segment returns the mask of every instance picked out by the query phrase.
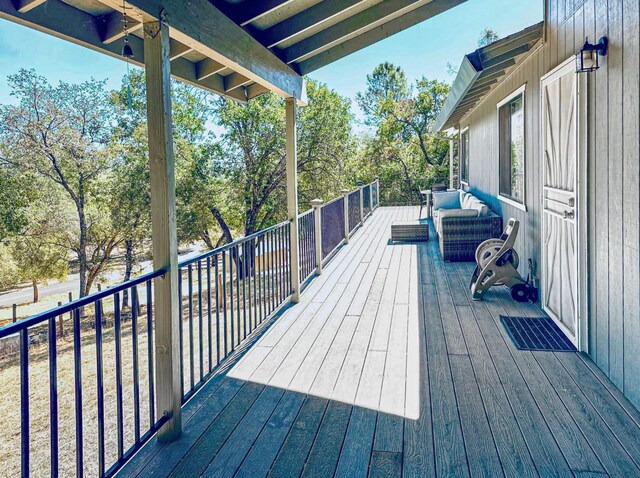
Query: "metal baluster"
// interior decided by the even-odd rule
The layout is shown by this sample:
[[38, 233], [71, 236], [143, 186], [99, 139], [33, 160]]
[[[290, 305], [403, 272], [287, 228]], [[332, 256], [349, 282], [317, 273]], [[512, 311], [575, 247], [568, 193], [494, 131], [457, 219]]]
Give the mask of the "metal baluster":
[[274, 309], [277, 308], [281, 301], [282, 297], [282, 286], [281, 267], [282, 269], [281, 258], [282, 252], [281, 248], [280, 233], [280, 228], [274, 230], [274, 237], [276, 244], [276, 297]]
[[216, 365], [220, 363], [220, 348], [221, 344], [220, 339], [220, 310], [219, 303], [220, 305], [219, 274], [219, 263], [218, 256], [214, 255], [215, 276], [216, 290], [215, 299], [216, 309]]
[[120, 298], [120, 294], [115, 292], [114, 299], [115, 327], [114, 326], [115, 340], [115, 345], [116, 383], [117, 432], [118, 459], [122, 459], [123, 455], [124, 438], [123, 421], [123, 410], [122, 401], [123, 397], [122, 380], [121, 337], [121, 321]]
[[251, 245], [252, 245], [252, 240], [244, 242], [245, 247], [244, 272], [244, 278], [247, 294], [247, 300], [244, 305], [247, 317], [248, 330], [247, 335], [251, 334], [253, 330], [252, 315], [252, 293], [251, 295], [252, 280], [251, 282], [253, 265]]
[[153, 342], [153, 315], [152, 292], [152, 281], [148, 280], [146, 283], [147, 325], [147, 342], [148, 364], [149, 410], [149, 426], [151, 430], [155, 424], [155, 406], [154, 365]]
[[[255, 239], [251, 239], [252, 269], [251, 273], [252, 277], [251, 281], [253, 289], [253, 310], [252, 314], [253, 318], [253, 328], [257, 327], [257, 299], [256, 276], [257, 261], [256, 248], [256, 243]], [[250, 298], [251, 296], [251, 287], [250, 289]]]
[[95, 319], [96, 341], [96, 371], [97, 393], [98, 444], [98, 471], [100, 476], [103, 476], [105, 472], [105, 451], [104, 428], [104, 387], [103, 344], [102, 305], [100, 300], [95, 302]]
[[287, 228], [285, 234], [286, 244], [288, 244], [287, 257], [287, 264], [288, 266], [286, 270], [287, 283], [288, 291], [287, 296], [293, 293], [293, 286], [291, 278], [292, 262], [291, 255], [292, 249], [291, 240], [291, 232], [289, 228]]
[[243, 339], [245, 339], [247, 335], [247, 324], [246, 301], [246, 272], [247, 262], [246, 241], [242, 243], [242, 262], [241, 260], [242, 268], [242, 287], [243, 319]]
[[234, 248], [232, 247], [229, 251], [229, 273], [230, 295], [230, 327], [231, 351], [235, 350], [235, 335], [234, 312], [234, 306], [233, 283], [233, 271], [235, 262], [234, 259]]
[[132, 286], [131, 291], [132, 307], [131, 311], [132, 317], [131, 329], [132, 337], [132, 349], [133, 371], [134, 410], [134, 428], [135, 444], [139, 443], [140, 439], [140, 404], [139, 381], [139, 368], [138, 345], [138, 301], [137, 286]]
[[58, 464], [59, 460], [58, 443], [58, 398], [57, 375], [57, 343], [56, 316], [49, 319], [48, 327], [49, 337], [49, 384], [50, 406], [50, 441], [51, 469], [51, 477], [58, 477]]
[[200, 372], [199, 376], [201, 382], [204, 374], [203, 341], [203, 319], [202, 296], [202, 278], [201, 261], [197, 261], [197, 266], [198, 294], [198, 316], [199, 338], [199, 366]]
[[256, 312], [257, 324], [262, 324], [262, 318], [263, 308], [262, 304], [264, 299], [263, 292], [263, 263], [264, 259], [262, 253], [262, 238], [258, 237], [256, 240], [256, 271], [257, 279], [256, 296], [260, 296], [257, 299], [257, 307]]
[[178, 267], [178, 295], [179, 317], [179, 351], [180, 373], [180, 379], [181, 401], [184, 401], [184, 378], [185, 372], [184, 355], [183, 310], [182, 281], [182, 268]]
[[237, 330], [236, 328], [237, 340], [236, 345], [240, 343], [241, 339], [241, 321], [240, 314], [241, 316], [240, 305], [240, 281], [239, 283], [241, 272], [241, 264], [239, 246], [235, 245], [234, 248], [235, 252], [234, 257], [235, 257], [236, 281], [236, 310]]
[[286, 261], [285, 240], [285, 233], [284, 228], [281, 227], [279, 230], [280, 242], [281, 246], [280, 251], [280, 262], [281, 260], [280, 269], [281, 294], [280, 305], [284, 299], [287, 295], [287, 282], [285, 274]]
[[206, 260], [206, 264], [207, 272], [206, 276], [207, 284], [207, 307], [208, 329], [208, 354], [209, 374], [213, 369], [212, 341], [212, 322], [211, 299], [211, 258], [207, 256]]
[[228, 341], [227, 308], [227, 304], [226, 281], [226, 251], [222, 250], [222, 275], [223, 297], [223, 309], [224, 321], [223, 325], [224, 339], [224, 357], [226, 357], [228, 353]]
[[192, 267], [190, 263], [188, 266], [188, 320], [189, 342], [189, 355], [190, 377], [190, 387], [189, 391], [192, 391], [194, 387], [194, 356], [193, 352], [194, 346], [193, 313], [193, 295], [192, 272]]
[[269, 304], [269, 311], [267, 315], [271, 315], [271, 312], [273, 312], [273, 306], [275, 298], [273, 292], [275, 289], [275, 278], [273, 274], [274, 262], [275, 244], [273, 240], [273, 231], [268, 232], [269, 242]]
[[82, 399], [82, 369], [81, 362], [80, 309], [74, 309], [73, 313], [74, 351], [75, 406], [76, 434], [76, 476], [80, 478], [83, 476], [83, 422]]
[[21, 330], [20, 335], [20, 378], [21, 400], [21, 468], [23, 477], [28, 477], [30, 472], [30, 418], [29, 395], [29, 388], [28, 351], [29, 343], [28, 331], [26, 328]]

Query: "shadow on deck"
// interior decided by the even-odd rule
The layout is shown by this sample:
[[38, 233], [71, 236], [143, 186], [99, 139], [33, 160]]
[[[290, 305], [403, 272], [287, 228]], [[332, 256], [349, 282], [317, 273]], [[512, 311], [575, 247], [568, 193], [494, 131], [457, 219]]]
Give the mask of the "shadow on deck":
[[442, 263], [434, 237], [427, 243], [388, 245], [390, 222], [417, 217], [418, 208], [380, 208], [348, 245], [341, 249], [322, 274], [311, 282], [299, 304], [287, 308], [222, 371], [188, 402], [184, 409], [184, 432], [179, 441], [164, 445], [154, 439], [120, 471], [119, 476], [385, 476], [510, 476], [640, 476], [640, 414], [583, 354], [518, 351], [499, 324], [499, 314], [540, 316], [541, 312], [535, 305], [514, 303], [506, 290], [491, 291], [483, 302], [472, 302], [467, 286], [472, 264]]

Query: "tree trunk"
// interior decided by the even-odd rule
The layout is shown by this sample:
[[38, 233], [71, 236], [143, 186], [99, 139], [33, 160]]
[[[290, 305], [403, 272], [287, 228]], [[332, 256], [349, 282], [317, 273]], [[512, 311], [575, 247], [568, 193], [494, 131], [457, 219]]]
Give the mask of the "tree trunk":
[[33, 303], [37, 303], [39, 300], [39, 294], [38, 285], [36, 280], [32, 280], [33, 294]]
[[77, 251], [79, 267], [79, 280], [80, 284], [79, 296], [83, 297], [87, 295], [89, 291], [87, 289], [87, 271], [88, 267], [87, 260], [87, 227], [84, 206], [84, 193], [82, 185], [79, 190], [77, 205], [77, 210], [79, 222], [79, 246]]
[[[124, 282], [130, 280], [135, 259], [133, 247], [133, 241], [129, 239], [125, 239], [125, 265]], [[129, 303], [129, 290], [126, 288], [123, 292], [123, 299], [122, 308], [128, 307]]]
[[233, 241], [232, 235], [230, 230], [224, 219], [221, 214], [217, 208], [211, 207], [210, 211], [218, 223], [222, 231], [224, 237], [227, 243], [229, 243]]

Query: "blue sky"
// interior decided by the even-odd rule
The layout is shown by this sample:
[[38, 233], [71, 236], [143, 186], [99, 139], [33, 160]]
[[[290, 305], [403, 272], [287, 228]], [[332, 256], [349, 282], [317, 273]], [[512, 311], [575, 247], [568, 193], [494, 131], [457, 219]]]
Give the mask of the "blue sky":
[[[325, 83], [342, 95], [353, 99], [358, 91], [365, 89], [366, 76], [381, 62], [389, 61], [403, 68], [412, 82], [422, 76], [451, 82], [453, 78], [447, 74], [447, 61], [458, 67], [463, 55], [475, 49], [480, 32], [486, 27], [496, 30], [501, 37], [513, 33], [541, 20], [543, 16], [543, 0], [470, 0], [457, 7], [314, 72], [310, 76]], [[90, 78], [108, 79], [108, 87], [117, 88], [126, 69], [124, 62], [0, 19], [0, 104], [11, 101], [6, 76], [23, 68], [34, 68], [53, 83], [60, 81], [80, 82]], [[356, 105], [354, 109], [359, 116]]]

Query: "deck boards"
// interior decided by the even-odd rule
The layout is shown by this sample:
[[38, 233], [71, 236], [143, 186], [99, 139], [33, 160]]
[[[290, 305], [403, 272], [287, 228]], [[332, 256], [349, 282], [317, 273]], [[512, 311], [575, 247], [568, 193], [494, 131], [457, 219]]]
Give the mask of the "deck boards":
[[379, 208], [306, 289], [299, 304], [285, 310], [260, 337], [223, 372], [213, 378], [185, 407], [185, 430], [181, 439], [168, 445], [153, 440], [121, 471], [119, 476], [176, 476], [309, 477], [336, 476], [344, 477], [527, 476], [640, 476], [640, 414], [587, 357], [581, 354], [518, 351], [499, 322], [499, 314], [540, 315], [535, 305], [514, 303], [506, 291], [491, 291], [484, 302], [472, 302], [467, 286], [472, 264], [442, 263], [435, 239], [419, 244], [388, 244], [390, 222], [417, 217], [417, 208]]

